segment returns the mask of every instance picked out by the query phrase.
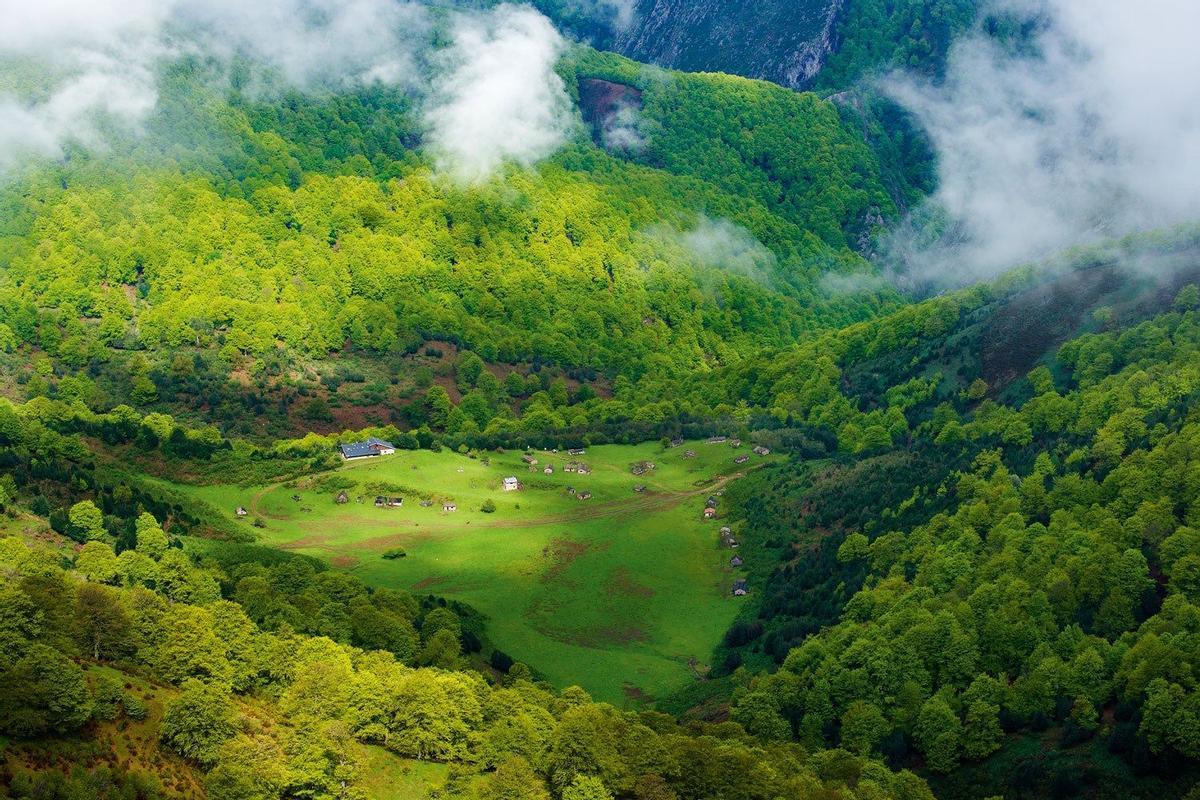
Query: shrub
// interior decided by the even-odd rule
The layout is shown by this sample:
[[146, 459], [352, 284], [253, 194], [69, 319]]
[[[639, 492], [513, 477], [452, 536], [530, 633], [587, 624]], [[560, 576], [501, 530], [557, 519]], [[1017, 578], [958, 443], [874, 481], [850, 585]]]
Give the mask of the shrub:
[[496, 506], [493, 500], [489, 498], [484, 501], [481, 507], [481, 511], [484, 513], [494, 513], [496, 510]]
[[407, 554], [404, 548], [400, 547], [394, 547], [382, 553], [382, 558], [389, 560], [393, 560], [403, 558], [405, 558]]
[[122, 702], [126, 716], [131, 719], [140, 721], [145, 719], [148, 715], [148, 709], [145, 703], [135, 695], [126, 693], [123, 698]]
[[117, 682], [109, 678], [101, 678], [97, 683], [94, 693], [93, 715], [95, 719], [110, 721], [116, 719], [120, 711], [120, 705], [122, 701], [122, 686]]

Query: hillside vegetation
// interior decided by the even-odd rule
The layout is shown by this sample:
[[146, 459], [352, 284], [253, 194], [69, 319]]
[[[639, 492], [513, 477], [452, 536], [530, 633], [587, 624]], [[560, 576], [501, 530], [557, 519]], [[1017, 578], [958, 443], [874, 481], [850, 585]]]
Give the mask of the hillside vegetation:
[[[846, 0], [815, 83], [831, 99], [727, 75], [675, 73], [565, 42], [533, 11], [457, 17], [451, 3], [427, 16], [429, 88], [281, 89], [251, 63], [192, 53], [155, 68], [156, 103], [138, 133], [99, 149], [65, 136], [60, 159], [23, 166], [0, 182], [0, 798], [148, 800], [878, 800], [1200, 798], [1200, 227], [1134, 234], [932, 297], [901, 296], [869, 260], [882, 232], [936, 188], [934, 155], [909, 116], [862, 85], [898, 65], [938, 82], [955, 38], [975, 26], [1016, 46], [1035, 41], [971, 0]], [[469, 181], [440, 158], [425, 104], [462, 77], [447, 59], [515, 19], [517, 48], [544, 50], [541, 81], [563, 114], [554, 155], [514, 159]], [[622, 8], [618, 4], [546, 0], [539, 5], [599, 37]], [[388, 455], [347, 461], [341, 445], [386, 438]]]
[[[84, 154], [3, 189], [4, 222], [0, 234], [0, 344], [10, 397], [65, 396], [104, 410], [121, 399], [156, 410], [203, 410], [203, 420], [224, 425], [268, 402], [288, 407], [296, 392], [324, 394], [317, 381], [338, 379], [335, 354], [361, 374], [384, 362], [388, 380], [365, 405], [399, 405], [429, 384], [403, 364], [427, 342], [464, 349], [521, 376], [545, 366], [579, 380], [649, 386], [737, 361], [765, 345], [785, 346], [810, 331], [858, 320], [896, 302], [895, 294], [832, 295], [819, 288], [823, 273], [865, 268], [848, 246], [888, 204], [872, 153], [843, 126], [832, 107], [813, 97], [729, 77], [660, 76], [647, 96], [648, 149], [632, 161], [607, 153], [583, 138], [537, 170], [517, 170], [485, 186], [461, 187], [435, 174], [413, 147], [420, 135], [403, 96], [379, 89], [342, 97], [286, 96], [273, 104], [215, 95], [182, 67], [163, 79], [164, 102], [134, 150], [97, 160]], [[482, 430], [500, 407], [521, 408], [493, 392], [475, 422]], [[372, 423], [397, 422], [375, 411]]]
[[[734, 719], [769, 739], [831, 744], [951, 777], [936, 783], [949, 796], [975, 796], [968, 783], [980, 779], [995, 793], [1073, 791], [1110, 797], [1180, 794], [1194, 781], [1196, 752], [1189, 743], [1196, 594], [1190, 584], [1195, 500], [1191, 479], [1197, 381], [1197, 266], [1194, 247], [1159, 275], [1138, 278], [1092, 263], [1029, 288], [978, 298], [940, 330], [841, 356], [838, 382], [852, 393], [834, 403], [878, 403], [879, 427], [852, 419], [840, 424], [839, 447], [858, 456], [824, 462], [798, 461], [735, 487], [745, 518], [736, 528], [755, 564], [774, 553], [780, 566], [757, 574], [763, 590], [756, 614], [746, 611], [726, 636], [724, 669], [733, 674]], [[879, 334], [902, 318], [937, 319], [936, 308], [965, 300], [961, 295], [917, 306], [872, 328]], [[1005, 353], [993, 353], [990, 337], [1015, 335], [1003, 326], [1016, 316], [1031, 346], [1005, 337]]]
[[[0, 728], [7, 737], [37, 740], [37, 747], [7, 747], [3, 783], [9, 796], [194, 797], [200, 775], [209, 798], [346, 797], [390, 772], [404, 779], [397, 757], [455, 765], [439, 790], [453, 796], [486, 798], [609, 797], [608, 789], [645, 796], [774, 798], [783, 793], [833, 792], [848, 797], [930, 797], [922, 781], [837, 751], [812, 755], [795, 745], [763, 746], [732, 725], [680, 727], [663, 714], [627, 714], [593, 701], [578, 687], [559, 694], [533, 681], [524, 665], [513, 665], [504, 679], [492, 686], [477, 673], [458, 671], [461, 630], [456, 614], [441, 606], [424, 609], [405, 592], [366, 591], [358, 582], [290, 560], [271, 567], [243, 560], [231, 575], [214, 566], [191, 567], [148, 514], [135, 547], [118, 557], [101, 539], [91, 540], [64, 571], [60, 553], [13, 537], [0, 539], [4, 654], [0, 667]], [[353, 611], [342, 623], [392, 639], [385, 649], [364, 651], [323, 637], [302, 636], [276, 620], [272, 633], [255, 625], [246, 612], [264, 601], [301, 606], [320, 596], [344, 598]], [[92, 752], [68, 776], [40, 771], [37, 752]], [[242, 602], [222, 599], [223, 589], [235, 580]], [[437, 787], [431, 774], [412, 787], [418, 792]], [[320, 613], [333, 622], [331, 604]]]

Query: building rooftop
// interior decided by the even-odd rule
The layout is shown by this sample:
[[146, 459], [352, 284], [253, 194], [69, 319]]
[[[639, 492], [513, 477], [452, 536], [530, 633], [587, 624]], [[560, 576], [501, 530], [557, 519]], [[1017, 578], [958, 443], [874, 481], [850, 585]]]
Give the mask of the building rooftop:
[[378, 451], [385, 449], [395, 450], [394, 444], [375, 437], [369, 437], [366, 441], [343, 444], [339, 447], [344, 457], [349, 458], [361, 457], [378, 454]]

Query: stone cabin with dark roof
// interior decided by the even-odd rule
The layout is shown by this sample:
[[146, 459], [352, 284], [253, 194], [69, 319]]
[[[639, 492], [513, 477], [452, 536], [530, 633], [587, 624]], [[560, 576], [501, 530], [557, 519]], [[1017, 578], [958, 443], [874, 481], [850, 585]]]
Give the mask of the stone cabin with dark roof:
[[340, 449], [343, 459], [349, 460], [395, 454], [395, 448], [393, 444], [376, 437], [371, 437], [363, 442], [348, 443], [340, 445]]

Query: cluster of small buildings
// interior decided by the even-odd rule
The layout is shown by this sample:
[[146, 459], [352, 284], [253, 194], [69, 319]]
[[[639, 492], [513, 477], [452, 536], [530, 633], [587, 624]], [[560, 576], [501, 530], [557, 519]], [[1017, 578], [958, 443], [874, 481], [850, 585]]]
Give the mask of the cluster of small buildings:
[[[722, 526], [719, 531], [721, 546], [735, 550], [739, 547], [739, 545], [733, 534], [732, 529], [728, 526]], [[748, 582], [744, 579], [738, 579], [733, 582], [732, 591], [733, 596], [744, 596], [748, 594]], [[730, 558], [729, 563], [732, 568], [738, 568], [744, 565], [744, 559], [735, 552]]]
[[[770, 454], [770, 449], [764, 446], [759, 445], [754, 447], [752, 451], [755, 455], [762, 456], [766, 456]], [[735, 457], [734, 462], [739, 465], [747, 463], [750, 459], [750, 455], [746, 454], [742, 454]], [[732, 440], [739, 442], [740, 445], [740, 440]]]
[[631, 471], [633, 475], [638, 476], [643, 475], [657, 468], [655, 462], [645, 461], [640, 461], [632, 466]]
[[402, 506], [404, 501], [403, 497], [398, 497], [376, 496], [374, 500], [375, 507], [382, 508], [386, 507], [391, 508], [399, 508]]

